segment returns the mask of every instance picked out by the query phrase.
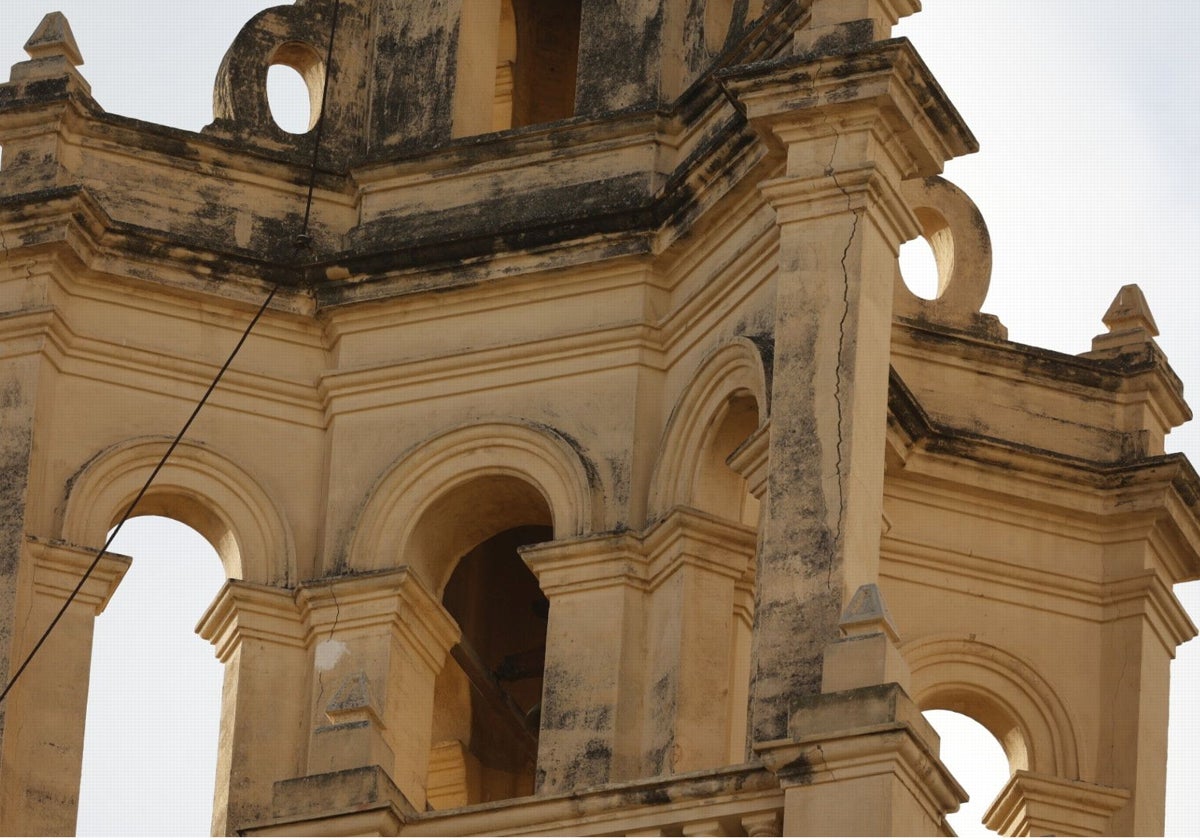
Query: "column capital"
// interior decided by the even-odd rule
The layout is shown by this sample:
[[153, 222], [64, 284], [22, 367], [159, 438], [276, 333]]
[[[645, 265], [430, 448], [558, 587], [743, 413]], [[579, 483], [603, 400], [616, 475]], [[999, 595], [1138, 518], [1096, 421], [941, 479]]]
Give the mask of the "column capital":
[[544, 593], [551, 599], [563, 594], [621, 585], [645, 588], [648, 576], [647, 561], [642, 543], [639, 537], [630, 531], [618, 534], [563, 540], [519, 548], [519, 553], [526, 564], [535, 575]]
[[218, 593], [197, 624], [196, 631], [203, 639], [213, 644], [216, 656], [223, 663], [227, 662], [243, 641], [250, 638], [288, 647], [304, 648], [306, 637], [294, 597], [294, 591], [237, 580], [228, 580]]
[[311, 643], [335, 633], [340, 639], [376, 635], [382, 625], [401, 637], [405, 646], [417, 652], [428, 667], [435, 673], [440, 670], [447, 651], [461, 639], [460, 630], [448, 612], [408, 568], [306, 582], [297, 590], [296, 601], [307, 630], [307, 639]]
[[832, 168], [836, 173], [852, 167], [846, 160], [858, 157], [857, 164], [878, 160], [876, 148], [855, 148], [848, 135], [870, 129], [875, 143], [884, 147], [899, 169], [898, 180], [940, 173], [946, 161], [978, 150], [978, 143], [909, 41], [887, 41], [830, 59], [799, 56], [790, 60], [735, 68], [721, 75], [728, 93], [770, 145], [787, 148], [813, 140], [826, 140], [821, 154], [806, 161], [789, 152], [789, 175], [806, 163], [817, 173]]
[[[26, 541], [30, 557], [33, 562], [33, 586], [35, 592], [60, 602], [68, 598], [95, 559], [96, 549], [72, 545], [62, 542], [47, 542], [28, 535]], [[73, 603], [89, 607], [95, 616], [101, 614], [133, 561], [130, 557], [106, 551], [76, 596]]]
[[757, 499], [761, 501], [766, 493], [769, 472], [768, 471], [771, 426], [769, 420], [744, 441], [726, 460], [727, 465], [747, 481], [749, 492]]
[[984, 815], [983, 821], [990, 830], [1009, 836], [1070, 835], [1099, 836], [1109, 834], [1112, 815], [1130, 800], [1130, 791], [1097, 785], [1077, 780], [1069, 780], [1017, 770]]
[[649, 564], [649, 581], [651, 589], [682, 564], [689, 564], [739, 581], [750, 568], [757, 542], [757, 530], [739, 523], [719, 518], [695, 509], [677, 506], [647, 532], [642, 541]]

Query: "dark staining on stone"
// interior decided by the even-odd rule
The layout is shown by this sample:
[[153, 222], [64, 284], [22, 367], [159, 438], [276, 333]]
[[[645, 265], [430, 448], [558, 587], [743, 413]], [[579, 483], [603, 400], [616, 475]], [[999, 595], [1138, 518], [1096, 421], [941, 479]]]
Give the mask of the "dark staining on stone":
[[814, 777], [814, 768], [805, 754], [801, 753], [797, 758], [779, 768], [776, 775], [781, 779], [792, 784], [807, 785], [811, 783]]
[[836, 27], [832, 32], [818, 39], [810, 49], [803, 54], [807, 58], [818, 58], [824, 56], [839, 55], [861, 49], [871, 44], [874, 39], [874, 28], [872, 20], [864, 19], [847, 22]]
[[[640, 21], [630, 20], [624, 16], [622, 4], [615, 2], [587, 3], [581, 21], [579, 53], [579, 72], [576, 85], [576, 114], [593, 115], [625, 107], [641, 107], [658, 105], [663, 21], [665, 12], [661, 6], [652, 18]], [[614, 99], [616, 92], [636, 91], [632, 102], [620, 102]], [[630, 56], [642, 56], [642, 62], [631, 61]]]
[[636, 803], [641, 805], [652, 806], [668, 805], [671, 801], [671, 797], [668, 791], [663, 787], [641, 789], [636, 791]]
[[603, 481], [596, 464], [588, 454], [586, 449], [579, 440], [569, 433], [544, 423], [530, 422], [529, 424], [532, 428], [542, 431], [562, 440], [571, 448], [579, 459], [584, 469], [590, 487], [595, 490], [603, 490]]

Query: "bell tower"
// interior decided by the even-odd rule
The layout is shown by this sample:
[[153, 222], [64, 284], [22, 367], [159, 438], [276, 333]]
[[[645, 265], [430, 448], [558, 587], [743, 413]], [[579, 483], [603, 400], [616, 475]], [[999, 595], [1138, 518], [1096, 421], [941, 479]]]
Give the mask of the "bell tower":
[[[214, 834], [950, 835], [945, 817], [965, 799], [922, 712], [948, 708], [975, 717], [1004, 744], [1012, 776], [986, 819], [1003, 833], [1161, 834], [1170, 658], [1196, 631], [1171, 586], [1200, 576], [1200, 482], [1185, 457], [1164, 452], [1165, 434], [1191, 417], [1140, 289], [1121, 288], [1091, 351], [1074, 357], [1013, 342], [986, 305], [992, 248], [980, 209], [940, 172], [978, 143], [914, 47], [891, 31], [919, 0], [300, 0], [256, 14], [231, 43], [215, 81], [212, 123], [191, 133], [107, 113], [92, 96], [67, 19], [48, 14], [0, 91], [0, 668], [11, 679], [60, 609], [64, 615], [0, 706], [0, 832], [37, 835], [74, 832], [92, 626], [131, 561], [100, 550], [123, 513], [162, 513], [190, 524], [216, 546], [229, 577], [197, 627], [225, 667]], [[301, 134], [280, 129], [270, 112], [265, 79], [275, 65], [294, 68], [308, 85], [313, 121]], [[939, 290], [932, 300], [914, 296], [899, 277], [898, 249], [921, 236], [938, 256]], [[268, 304], [186, 436], [171, 442], [266, 300]]]

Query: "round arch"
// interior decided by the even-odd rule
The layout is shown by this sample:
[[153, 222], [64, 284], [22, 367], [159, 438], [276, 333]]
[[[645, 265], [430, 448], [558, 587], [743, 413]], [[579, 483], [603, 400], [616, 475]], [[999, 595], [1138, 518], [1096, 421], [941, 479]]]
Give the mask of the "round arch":
[[436, 593], [440, 593], [457, 561], [502, 521], [526, 520], [525, 524], [551, 524], [555, 540], [582, 535], [593, 529], [601, 505], [593, 503], [593, 488], [581, 458], [565, 440], [553, 431], [516, 422], [494, 422], [456, 428], [425, 440], [388, 468], [369, 493], [350, 543], [349, 564], [357, 570], [373, 570], [406, 564]]
[[[217, 549], [229, 578], [270, 585], [285, 585], [296, 580], [293, 538], [277, 506], [258, 483], [236, 463], [204, 446], [184, 440], [177, 447], [132, 515], [160, 515], [175, 519], [195, 529]], [[61, 508], [60, 535], [67, 542], [79, 545], [100, 545], [134, 498], [170, 444], [170, 438], [156, 436], [121, 442], [98, 453], [78, 472], [69, 485]]]
[[769, 392], [759, 348], [749, 339], [737, 338], [716, 348], [699, 365], [671, 413], [650, 484], [649, 512], [652, 519], [660, 517], [675, 506], [695, 506], [698, 479], [705, 467], [705, 459], [713, 435], [728, 411], [731, 399], [742, 397], [754, 401], [760, 427], [768, 415]]
[[1073, 779], [1078, 777], [1079, 760], [1077, 740], [1069, 713], [1055, 691], [1030, 664], [995, 646], [977, 640], [941, 636], [917, 640], [904, 646], [901, 651], [912, 672], [912, 696], [922, 710], [945, 709], [966, 715], [984, 726], [1000, 741], [1008, 757], [1011, 771], [1025, 770], [1050, 776]]

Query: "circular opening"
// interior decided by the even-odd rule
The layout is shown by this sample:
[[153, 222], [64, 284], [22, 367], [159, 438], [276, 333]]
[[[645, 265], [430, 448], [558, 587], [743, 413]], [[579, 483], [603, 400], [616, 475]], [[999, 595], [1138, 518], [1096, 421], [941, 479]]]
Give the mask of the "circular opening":
[[922, 236], [902, 245], [899, 254], [900, 271], [906, 287], [916, 296], [926, 300], [935, 300], [939, 294], [939, 268], [933, 251], [928, 241]]
[[302, 134], [310, 130], [315, 122], [309, 89], [301, 73], [289, 65], [277, 64], [269, 67], [267, 79], [268, 100], [272, 117], [277, 125], [284, 131], [293, 134]]
[[708, 0], [705, 8], [704, 27], [706, 47], [710, 53], [716, 53], [721, 51], [725, 44], [731, 23], [734, 4], [733, 0]]

